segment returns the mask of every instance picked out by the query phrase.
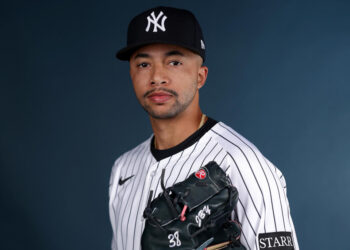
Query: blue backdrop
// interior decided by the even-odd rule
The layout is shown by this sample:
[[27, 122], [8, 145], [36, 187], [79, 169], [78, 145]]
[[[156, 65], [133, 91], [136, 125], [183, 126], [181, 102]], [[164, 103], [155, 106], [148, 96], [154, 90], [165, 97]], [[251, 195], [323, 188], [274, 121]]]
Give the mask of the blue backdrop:
[[111, 166], [117, 157], [149, 136], [151, 131], [147, 116], [135, 99], [128, 73], [128, 64], [114, 59], [115, 52], [124, 45], [127, 24], [134, 15], [146, 9], [160, 4], [190, 9], [196, 14], [202, 26], [206, 39], [209, 76], [206, 85], [201, 91], [201, 105], [204, 112], [214, 118], [225, 122], [254, 143], [285, 174], [292, 213], [301, 249], [348, 249], [347, 239], [350, 221], [349, 179], [350, 117], [350, 69], [350, 1], [296, 1], [288, 0], [244, 1], [188, 1], [184, 0], [132, 1], [40, 1], [8, 1], [2, 3], [0, 19], [1, 34], [0, 45], [1, 58], [0, 125], [0, 248], [6, 250], [83, 250], [109, 249], [111, 236], [108, 214], [108, 185]]

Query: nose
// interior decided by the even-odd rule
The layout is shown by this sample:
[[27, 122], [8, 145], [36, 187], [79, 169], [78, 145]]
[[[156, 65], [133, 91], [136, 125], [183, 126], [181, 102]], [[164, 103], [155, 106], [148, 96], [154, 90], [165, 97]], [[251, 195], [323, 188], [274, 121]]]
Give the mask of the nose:
[[166, 71], [162, 65], [158, 65], [156, 63], [153, 67], [153, 70], [150, 83], [152, 84], [150, 85], [163, 85], [168, 83], [169, 81], [166, 75]]

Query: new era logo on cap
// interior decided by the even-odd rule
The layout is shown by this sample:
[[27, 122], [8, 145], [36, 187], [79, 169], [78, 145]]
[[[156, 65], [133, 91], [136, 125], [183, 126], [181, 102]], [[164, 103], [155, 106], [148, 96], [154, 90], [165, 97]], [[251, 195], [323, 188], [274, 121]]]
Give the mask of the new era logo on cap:
[[[164, 25], [167, 18], [161, 10], [157, 17], [155, 15], [154, 11], [148, 16], [147, 17], [147, 21], [148, 23], [146, 28], [146, 32], [149, 32], [151, 24], [153, 24], [153, 32], [157, 32], [158, 31], [157, 27], [158, 28], [164, 32], [166, 29]], [[161, 21], [161, 24], [160, 24], [157, 22]], [[162, 17], [162, 19], [160, 20], [159, 19]]]
[[156, 43], [171, 44], [177, 45], [188, 49], [202, 57], [203, 61], [205, 60], [205, 45], [203, 35], [199, 23], [193, 14], [187, 10], [170, 7], [159, 6], [148, 10], [134, 17], [129, 24], [127, 35], [127, 46], [117, 52], [116, 57], [122, 60], [129, 60], [131, 55], [138, 49], [143, 46]]
[[201, 44], [201, 47], [204, 51], [205, 49], [205, 45], [203, 40], [202, 39], [200, 40]]

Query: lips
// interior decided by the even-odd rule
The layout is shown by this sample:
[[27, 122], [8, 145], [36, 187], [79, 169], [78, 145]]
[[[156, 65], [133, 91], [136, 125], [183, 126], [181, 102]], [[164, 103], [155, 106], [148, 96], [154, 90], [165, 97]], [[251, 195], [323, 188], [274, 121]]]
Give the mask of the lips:
[[147, 98], [151, 100], [152, 102], [157, 103], [164, 103], [170, 99], [172, 98], [172, 94], [164, 92], [153, 92], [153, 93], [147, 96]]

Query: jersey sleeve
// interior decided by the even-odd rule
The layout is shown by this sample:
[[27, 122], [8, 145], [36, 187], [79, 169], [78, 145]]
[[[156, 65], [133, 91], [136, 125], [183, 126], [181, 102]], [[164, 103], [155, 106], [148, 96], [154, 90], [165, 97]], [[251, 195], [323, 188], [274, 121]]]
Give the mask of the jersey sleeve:
[[275, 170], [276, 177], [278, 178], [280, 182], [279, 182], [283, 190], [283, 194], [282, 197], [284, 198], [285, 204], [287, 208], [287, 212], [288, 220], [290, 228], [292, 235], [293, 242], [295, 247], [295, 249], [299, 249], [298, 240], [297, 242], [297, 237], [293, 221], [291, 215], [289, 203], [287, 196], [287, 186], [285, 178], [281, 171], [272, 163], [267, 159], [265, 158], [268, 167]]
[[116, 233], [117, 235], [115, 222], [116, 220], [116, 216], [114, 208], [114, 205], [118, 202], [117, 199], [118, 198], [117, 193], [118, 182], [120, 174], [120, 163], [123, 157], [124, 156], [120, 156], [115, 162], [112, 168], [110, 177], [108, 193], [109, 195], [109, 212], [110, 220], [112, 228], [112, 235], [111, 248], [112, 250], [116, 250], [117, 249], [116, 238]]
[[281, 172], [256, 149], [252, 147], [242, 147], [238, 150], [233, 150], [227, 153], [226, 160], [230, 168], [229, 175], [234, 186], [238, 189], [239, 197], [236, 210], [232, 215], [241, 223], [242, 229], [241, 242], [248, 249], [256, 250], [265, 249], [274, 249], [299, 250], [295, 231], [290, 212], [289, 204], [286, 194], [286, 189], [285, 180]]

